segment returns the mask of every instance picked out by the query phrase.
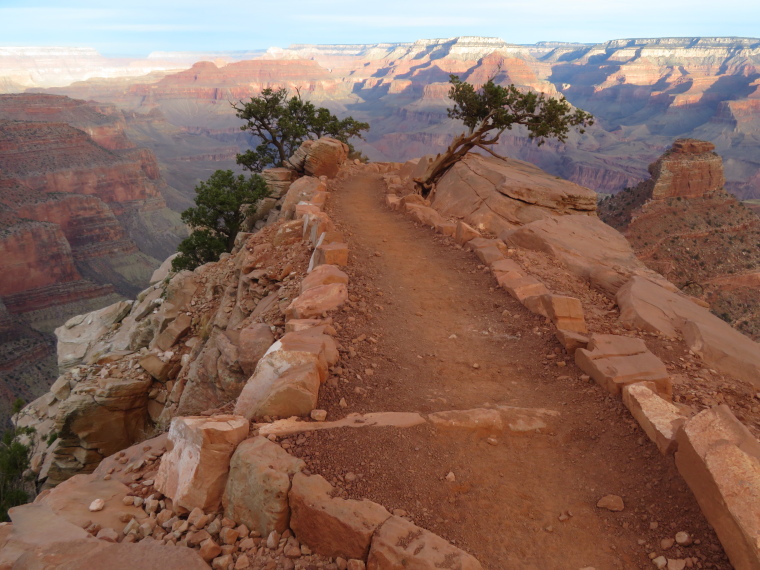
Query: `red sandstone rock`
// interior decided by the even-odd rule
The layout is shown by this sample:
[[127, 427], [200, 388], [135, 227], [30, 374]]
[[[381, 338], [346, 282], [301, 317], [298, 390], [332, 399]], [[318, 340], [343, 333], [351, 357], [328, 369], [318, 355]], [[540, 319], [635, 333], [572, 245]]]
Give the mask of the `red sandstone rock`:
[[173, 447], [163, 456], [159, 470], [155, 478], [155, 487], [165, 495], [171, 498], [175, 506], [183, 508], [189, 511], [197, 507], [207, 511], [218, 509], [227, 480], [230, 458], [237, 445], [248, 436], [249, 422], [242, 416], [217, 416], [212, 417], [176, 417], [172, 421], [169, 433], [169, 440]]
[[675, 452], [676, 446], [676, 433], [686, 420], [675, 405], [659, 396], [644, 383], [627, 384], [623, 389], [623, 402], [648, 436], [657, 446], [661, 453], [665, 455]]
[[293, 300], [286, 310], [286, 317], [301, 319], [319, 317], [324, 313], [335, 310], [348, 300], [347, 288], [345, 283], [334, 282], [328, 284], [316, 286], [305, 291], [300, 296]]
[[325, 556], [362, 559], [366, 559], [373, 535], [378, 527], [391, 516], [382, 506], [367, 500], [362, 501], [331, 498], [332, 486], [320, 475], [310, 476], [296, 473], [293, 478], [292, 486], [289, 495], [291, 514], [291, 526], [297, 538], [315, 552]]
[[614, 394], [619, 394], [625, 385], [640, 382], [653, 382], [659, 394], [670, 398], [672, 391], [669, 375], [662, 361], [649, 351], [643, 340], [615, 335], [593, 334], [587, 349], [578, 348], [575, 353], [576, 364], [599, 384]]
[[675, 141], [669, 151], [649, 167], [653, 185], [652, 199], [663, 199], [671, 197], [680, 197], [693, 198], [702, 197], [723, 189], [724, 183], [723, 166], [722, 159], [714, 152], [715, 146], [711, 143], [694, 139], [680, 139]]
[[240, 330], [238, 352], [240, 366], [245, 374], [249, 377], [253, 373], [258, 362], [272, 345], [275, 340], [269, 325], [265, 323], [255, 323]]
[[274, 531], [282, 533], [289, 527], [290, 513], [288, 498], [291, 477], [305, 466], [303, 461], [290, 455], [278, 445], [262, 437], [255, 437], [240, 444], [233, 455], [230, 464], [230, 472], [223, 500], [225, 516], [241, 523], [265, 536]]
[[678, 450], [675, 456], [678, 470], [693, 492], [705, 516], [715, 530], [727, 555], [735, 568], [760, 569], [760, 479], [760, 444], [744, 426], [733, 415], [727, 406], [723, 405], [703, 411], [687, 421], [678, 433]]
[[434, 570], [442, 568], [448, 568], [460, 570], [482, 570], [482, 566], [475, 558], [436, 535], [397, 516], [387, 518], [374, 535], [367, 563], [367, 570], [392, 570], [403, 568], [418, 570]]
[[333, 283], [339, 283], [348, 284], [348, 276], [336, 266], [327, 264], [323, 264], [314, 268], [301, 283], [301, 293], [318, 286], [327, 285]]
[[344, 266], [348, 265], [348, 248], [347, 244], [338, 242], [325, 243], [324, 240], [315, 250], [313, 255], [312, 266], [315, 267], [323, 264], [327, 264], [340, 266]]

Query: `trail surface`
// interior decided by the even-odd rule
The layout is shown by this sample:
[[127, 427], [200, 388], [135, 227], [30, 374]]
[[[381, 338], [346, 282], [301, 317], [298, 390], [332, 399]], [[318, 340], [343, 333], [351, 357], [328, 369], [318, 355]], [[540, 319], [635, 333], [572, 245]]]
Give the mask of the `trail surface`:
[[[532, 314], [500, 288], [474, 256], [383, 205], [384, 184], [380, 175], [360, 174], [334, 183], [329, 213], [346, 234], [352, 252], [349, 264], [351, 303], [337, 318], [344, 360], [321, 394], [320, 404], [334, 419], [352, 412], [403, 411], [432, 412], [503, 405], [554, 410], [562, 414], [546, 433], [506, 433], [489, 442], [483, 434], [436, 430], [427, 425], [410, 428], [340, 429], [314, 433], [293, 450], [306, 459], [310, 470], [325, 475], [346, 497], [371, 499], [411, 517], [415, 523], [445, 537], [478, 558], [487, 569], [582, 569], [653, 568], [649, 552], [676, 559], [694, 557], [695, 567], [730, 568], [718, 542], [670, 458], [662, 458], [619, 401], [594, 384], [581, 380], [581, 372], [561, 349], [543, 319]], [[684, 530], [700, 541], [698, 545], [661, 550], [660, 541]], [[598, 499], [607, 494], [621, 495], [626, 505], [621, 513], [596, 508]]]

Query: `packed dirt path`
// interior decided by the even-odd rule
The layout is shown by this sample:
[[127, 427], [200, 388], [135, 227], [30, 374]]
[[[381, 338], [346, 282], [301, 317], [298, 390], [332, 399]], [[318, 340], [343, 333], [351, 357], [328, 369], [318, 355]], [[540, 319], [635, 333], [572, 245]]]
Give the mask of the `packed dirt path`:
[[[324, 475], [347, 497], [372, 499], [392, 511], [402, 509], [417, 524], [438, 534], [477, 557], [487, 569], [610, 569], [653, 568], [649, 553], [676, 559], [690, 557], [695, 568], [730, 568], [718, 542], [670, 458], [663, 458], [617, 399], [581, 377], [581, 372], [561, 349], [545, 320], [532, 314], [500, 288], [474, 256], [384, 205], [384, 183], [379, 175], [361, 173], [333, 183], [329, 214], [345, 233], [350, 247], [350, 304], [337, 318], [343, 360], [322, 391], [319, 404], [334, 420], [352, 412], [401, 411], [431, 412], [502, 405], [555, 410], [562, 414], [545, 433], [503, 433], [490, 442], [484, 434], [436, 430], [428, 425], [405, 429], [381, 428], [326, 430], [295, 441], [293, 452], [306, 459], [309, 470]], [[699, 544], [662, 550], [659, 542], [680, 531], [688, 531]], [[596, 508], [598, 500], [609, 493], [621, 496], [626, 504], [622, 513]]]

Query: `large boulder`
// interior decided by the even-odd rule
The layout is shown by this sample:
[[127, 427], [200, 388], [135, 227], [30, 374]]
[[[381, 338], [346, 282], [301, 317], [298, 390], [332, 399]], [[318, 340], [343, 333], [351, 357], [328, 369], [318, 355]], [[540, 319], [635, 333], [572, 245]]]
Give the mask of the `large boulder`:
[[593, 215], [596, 209], [596, 192], [548, 174], [532, 164], [516, 160], [502, 160], [469, 154], [450, 169], [437, 184], [433, 207], [445, 216], [464, 217], [465, 221], [495, 234], [545, 218], [574, 214]]
[[[246, 383], [236, 403], [235, 413], [249, 418], [260, 417], [267, 415], [287, 415], [278, 413], [288, 406], [288, 394], [295, 398], [293, 405], [298, 405], [299, 409], [311, 402], [315, 405], [320, 383], [326, 379], [329, 360], [333, 360], [334, 340], [325, 334], [314, 334], [308, 331], [286, 333], [279, 341], [275, 342], [257, 364], [255, 372]], [[303, 413], [309, 413], [310, 409], [303, 408]]]
[[57, 338], [58, 364], [61, 369], [66, 369], [87, 361], [87, 357], [92, 346], [110, 331], [113, 326], [122, 321], [129, 313], [133, 303], [132, 301], [122, 301], [106, 307], [86, 314], [73, 317], [60, 327], [54, 330]]
[[738, 569], [760, 569], [760, 444], [743, 424], [737, 420], [728, 407], [724, 405], [716, 408], [705, 410], [688, 420], [677, 435], [678, 449], [675, 456], [677, 468], [693, 492], [705, 516], [716, 532], [733, 566]]
[[214, 511], [219, 507], [227, 481], [231, 456], [238, 444], [248, 437], [249, 423], [244, 417], [230, 415], [210, 417], [177, 417], [172, 420], [168, 438], [169, 444], [173, 447], [163, 457], [155, 481], [155, 488], [173, 500], [174, 506], [190, 511], [196, 507], [208, 512]]
[[348, 146], [340, 141], [326, 136], [315, 141], [309, 140], [305, 141], [294, 154], [286, 161], [285, 166], [307, 175], [317, 177], [321, 176], [334, 177], [348, 156]]
[[247, 440], [240, 444], [233, 455], [230, 464], [230, 471], [223, 499], [223, 505], [226, 517], [246, 525], [249, 529], [258, 531], [263, 537], [274, 531], [282, 533], [289, 527], [290, 513], [288, 495], [291, 485], [290, 478], [305, 467], [303, 460], [293, 457], [276, 444], [263, 437], [256, 437]]

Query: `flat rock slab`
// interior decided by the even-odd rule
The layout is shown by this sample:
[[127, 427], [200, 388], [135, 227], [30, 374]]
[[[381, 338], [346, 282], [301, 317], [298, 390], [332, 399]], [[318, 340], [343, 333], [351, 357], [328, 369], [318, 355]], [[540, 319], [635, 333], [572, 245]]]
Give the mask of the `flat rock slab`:
[[624, 325], [673, 337], [682, 334], [689, 348], [701, 357], [706, 364], [720, 372], [740, 378], [760, 388], [760, 345], [742, 334], [719, 318], [681, 294], [671, 291], [648, 279], [636, 276], [629, 280], [617, 293], [617, 301], [621, 311], [620, 320]]
[[575, 351], [575, 360], [577, 365], [597, 382], [613, 394], [620, 395], [623, 386], [638, 382], [653, 382], [658, 392], [669, 399], [672, 393], [672, 387], [669, 376], [663, 362], [647, 349], [643, 341], [622, 336], [593, 334], [586, 349], [580, 348]]
[[281, 436], [310, 431], [350, 427], [355, 428], [378, 427], [388, 427], [407, 428], [425, 424], [426, 420], [423, 416], [415, 412], [377, 412], [365, 414], [353, 413], [340, 420], [325, 422], [312, 422], [302, 421], [296, 418], [283, 419], [270, 423], [255, 425], [259, 430], [259, 434], [264, 436], [271, 435]]
[[[95, 475], [88, 475], [80, 474], [71, 478], [52, 489], [40, 495], [36, 500], [37, 504], [46, 505], [55, 513], [81, 528], [88, 521], [113, 529], [119, 532], [123, 531], [126, 524], [119, 519], [122, 515], [127, 514], [139, 520], [147, 517], [144, 510], [137, 507], [124, 505], [122, 499], [131, 492], [130, 488], [120, 481], [114, 480], [105, 481]], [[92, 513], [88, 508], [91, 502], [96, 499], [102, 499], [105, 503], [104, 509]]]
[[492, 434], [510, 432], [516, 433], [541, 432], [553, 429], [561, 413], [552, 410], [523, 408], [504, 406], [498, 406], [494, 408], [480, 408], [465, 410], [456, 410], [433, 413], [428, 416], [428, 421], [433, 425], [441, 429], [451, 429]]
[[481, 564], [471, 555], [452, 545], [442, 538], [399, 517], [393, 516], [383, 523], [373, 537], [367, 564], [367, 570], [396, 570], [402, 568], [406, 570], [482, 570]]
[[345, 303], [348, 299], [348, 295], [346, 283], [333, 282], [332, 283], [316, 286], [305, 291], [292, 301], [286, 310], [286, 316], [289, 318], [304, 319], [321, 317], [323, 313], [335, 310]]
[[691, 489], [708, 521], [714, 528], [727, 555], [735, 568], [756, 570], [760, 569], [760, 444], [743, 424], [736, 419], [727, 406], [722, 405], [701, 412], [687, 421], [678, 433], [678, 450], [675, 455], [677, 468]]

